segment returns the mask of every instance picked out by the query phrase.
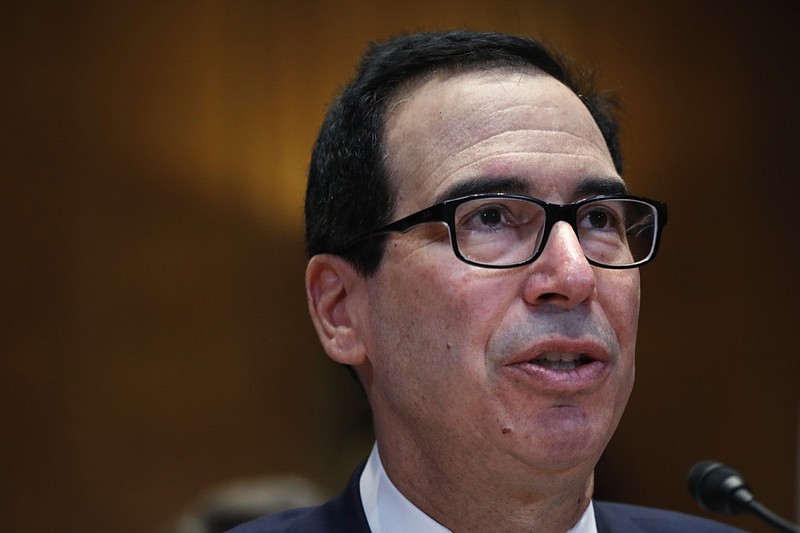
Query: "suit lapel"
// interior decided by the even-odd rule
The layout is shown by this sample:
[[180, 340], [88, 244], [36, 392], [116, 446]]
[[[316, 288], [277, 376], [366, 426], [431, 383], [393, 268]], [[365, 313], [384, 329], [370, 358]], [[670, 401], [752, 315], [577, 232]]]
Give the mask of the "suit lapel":
[[618, 513], [612, 512], [605, 503], [594, 501], [593, 504], [595, 515], [595, 519], [598, 533], [640, 533], [642, 529], [627, 517], [629, 516]]
[[364, 512], [360, 494], [360, 477], [364, 467], [363, 462], [352, 476], [347, 486], [342, 492], [319, 509], [320, 521], [329, 528], [324, 530], [333, 533], [370, 533], [370, 529]]

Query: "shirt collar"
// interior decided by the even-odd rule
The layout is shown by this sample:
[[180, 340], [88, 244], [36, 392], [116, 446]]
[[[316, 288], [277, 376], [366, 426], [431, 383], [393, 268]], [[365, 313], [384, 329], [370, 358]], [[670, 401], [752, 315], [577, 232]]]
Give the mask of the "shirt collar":
[[[407, 499], [395, 486], [389, 478], [382, 464], [378, 451], [377, 444], [375, 444], [360, 478], [360, 489], [362, 504], [370, 529], [372, 533], [406, 533], [411, 530], [417, 533], [449, 533], [450, 531], [423, 512]], [[584, 513], [578, 522], [565, 533], [598, 533], [591, 500]]]

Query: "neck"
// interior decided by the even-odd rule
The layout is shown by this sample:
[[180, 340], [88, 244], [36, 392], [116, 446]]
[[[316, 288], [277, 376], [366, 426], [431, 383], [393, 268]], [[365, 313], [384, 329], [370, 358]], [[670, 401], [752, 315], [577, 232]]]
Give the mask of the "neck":
[[397, 441], [389, 441], [396, 445], [379, 448], [384, 467], [389, 477], [401, 493], [416, 506], [442, 525], [455, 532], [468, 531], [563, 533], [576, 524], [588, 506], [593, 488], [593, 474], [566, 473], [557, 476], [551, 473], [524, 472], [524, 466], [509, 476], [498, 476], [497, 471], [485, 462], [480, 454], [448, 464], [436, 459], [437, 454], [408, 455], [409, 449], [396, 446]]

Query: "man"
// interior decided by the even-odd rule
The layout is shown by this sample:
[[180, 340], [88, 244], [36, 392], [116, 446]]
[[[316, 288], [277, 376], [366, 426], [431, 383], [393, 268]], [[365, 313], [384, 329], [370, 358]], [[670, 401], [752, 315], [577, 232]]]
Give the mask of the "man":
[[666, 216], [664, 204], [629, 195], [624, 182], [612, 102], [571, 76], [562, 62], [534, 41], [498, 34], [449, 32], [404, 36], [370, 48], [356, 77], [329, 110], [312, 157], [306, 201], [307, 236], [310, 256], [305, 282], [312, 319], [327, 354], [336, 361], [353, 368], [363, 386], [373, 413], [377, 446], [342, 494], [322, 507], [291, 511], [250, 523], [237, 532], [537, 532], [734, 531], [721, 524], [664, 511], [592, 502], [593, 469], [620, 420], [633, 384], [640, 283], [638, 267], [654, 258]]

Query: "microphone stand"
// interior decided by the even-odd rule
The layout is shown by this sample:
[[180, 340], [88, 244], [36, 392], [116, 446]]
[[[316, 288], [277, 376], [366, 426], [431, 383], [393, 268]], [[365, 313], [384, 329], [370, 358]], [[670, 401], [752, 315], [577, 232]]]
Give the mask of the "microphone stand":
[[775, 529], [784, 533], [800, 533], [800, 526], [796, 525], [781, 517], [759, 502], [753, 499], [746, 507], [747, 510]]
[[749, 513], [754, 515], [770, 526], [783, 533], [800, 533], [800, 527], [784, 519], [756, 500], [747, 484], [738, 472], [726, 465], [713, 461], [701, 461], [690, 469], [687, 481], [688, 487], [692, 496], [704, 509], [723, 514], [740, 514]]

